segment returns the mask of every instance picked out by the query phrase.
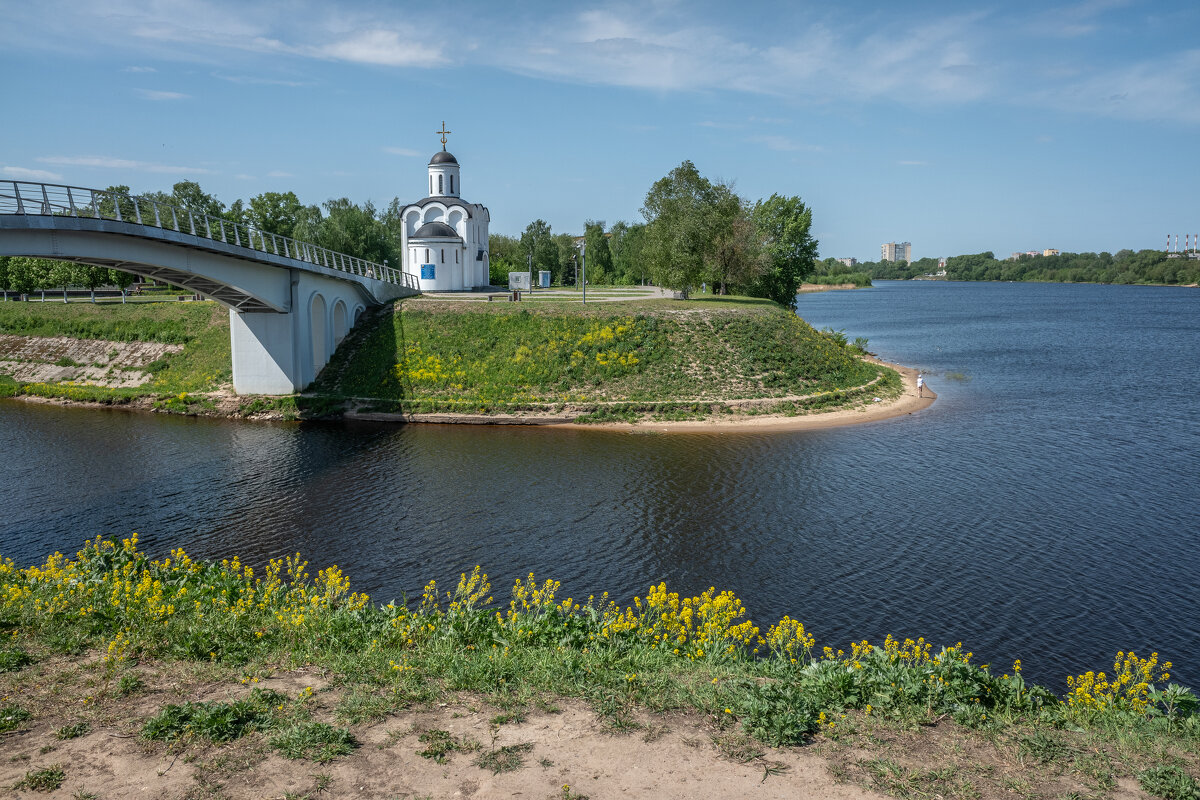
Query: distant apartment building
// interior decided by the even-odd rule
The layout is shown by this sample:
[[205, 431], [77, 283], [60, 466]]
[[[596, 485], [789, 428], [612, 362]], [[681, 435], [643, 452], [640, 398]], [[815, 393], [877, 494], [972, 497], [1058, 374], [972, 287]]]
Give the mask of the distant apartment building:
[[1018, 260], [1023, 257], [1040, 257], [1058, 255], [1061, 251], [1051, 248], [1047, 248], [1041, 251], [1032, 250], [1028, 251], [1019, 251], [1011, 253], [1009, 260]]
[[881, 261], [890, 262], [903, 261], [908, 262], [912, 262], [911, 251], [911, 244], [908, 242], [897, 243], [893, 242], [885, 243], [881, 246]]
[[837, 258], [836, 260], [846, 266], [851, 268], [857, 265], [858, 262], [856, 258], [851, 257], [847, 258]]

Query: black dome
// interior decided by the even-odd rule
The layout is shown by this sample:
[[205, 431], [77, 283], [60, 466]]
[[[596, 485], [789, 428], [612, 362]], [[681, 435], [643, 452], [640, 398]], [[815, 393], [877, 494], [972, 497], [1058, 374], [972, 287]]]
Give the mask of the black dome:
[[450, 226], [442, 222], [436, 222], [427, 223], [418, 228], [410, 238], [417, 239], [440, 238], [458, 238], [457, 232]]
[[429, 163], [431, 165], [446, 163], [458, 164], [457, 160], [452, 154], [445, 150], [436, 152]]

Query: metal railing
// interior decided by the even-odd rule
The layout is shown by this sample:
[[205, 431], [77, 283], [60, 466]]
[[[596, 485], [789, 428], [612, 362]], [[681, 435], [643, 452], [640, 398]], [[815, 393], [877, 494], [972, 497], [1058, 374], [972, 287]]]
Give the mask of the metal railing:
[[105, 219], [174, 231], [257, 251], [302, 261], [362, 277], [374, 279], [414, 289], [419, 288], [414, 277], [394, 267], [369, 261], [309, 243], [263, 231], [252, 226], [171, 205], [151, 198], [82, 187], [15, 181], [0, 181], [0, 214], [66, 216]]

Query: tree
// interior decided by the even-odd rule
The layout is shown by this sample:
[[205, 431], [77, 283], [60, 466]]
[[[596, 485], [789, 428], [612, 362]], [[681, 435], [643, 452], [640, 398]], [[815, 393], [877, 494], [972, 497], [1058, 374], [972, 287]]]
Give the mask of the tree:
[[685, 160], [667, 175], [654, 183], [647, 194], [641, 212], [647, 222], [643, 255], [654, 283], [686, 293], [690, 288], [700, 283], [713, 242], [712, 234], [719, 204], [714, 184], [699, 174], [693, 162]]
[[647, 275], [643, 254], [646, 227], [643, 223], [630, 225], [624, 222], [618, 222], [611, 226], [609, 244], [613, 254], [613, 264], [616, 283], [623, 285], [632, 285], [645, 282]]
[[294, 234], [296, 227], [306, 215], [311, 217], [314, 211], [319, 218], [321, 212], [315, 207], [305, 207], [294, 193], [290, 191], [285, 193], [265, 192], [249, 199], [245, 215], [246, 221], [258, 230], [291, 238], [296, 238]]
[[305, 220], [305, 225], [297, 226], [298, 237], [316, 243], [323, 247], [379, 263], [386, 260], [395, 265], [400, 263], [397, 251], [391, 236], [381, 220], [377, 218], [373, 204], [369, 201], [360, 206], [345, 198], [328, 200], [324, 205], [326, 216], [320, 223], [314, 238], [309, 238], [305, 229], [312, 221]]
[[766, 262], [765, 270], [755, 283], [751, 292], [757, 296], [767, 297], [789, 308], [795, 308], [797, 293], [804, 278], [813, 272], [818, 244], [811, 234], [812, 214], [799, 197], [787, 197], [774, 194], [766, 200], [761, 200], [754, 206], [753, 217], [759, 234], [762, 238]]
[[560, 285], [576, 284], [575, 272], [579, 257], [575, 237], [565, 233], [555, 234], [553, 240], [557, 254], [557, 266], [554, 274], [556, 282]]
[[718, 216], [719, 223], [714, 230], [713, 242], [708, 261], [708, 272], [714, 293], [723, 295], [729, 293], [731, 287], [744, 288], [752, 294], [755, 283], [760, 280], [767, 262], [761, 235], [746, 203], [725, 187], [717, 187], [729, 194], [719, 200], [720, 212]]
[[[560, 267], [558, 249], [553, 239], [551, 226], [543, 220], [538, 219], [528, 225], [520, 238], [520, 264], [515, 271], [519, 270], [530, 269], [534, 272], [545, 269], [554, 272], [561, 272], [555, 267]], [[532, 267], [530, 260], [532, 255]]]
[[108, 282], [118, 287], [122, 294], [122, 303], [126, 303], [127, 291], [128, 287], [138, 280], [138, 276], [132, 273], [110, 268]]
[[613, 261], [609, 244], [604, 232], [605, 222], [588, 220], [585, 225], [586, 266], [589, 284], [612, 284], [612, 273]]

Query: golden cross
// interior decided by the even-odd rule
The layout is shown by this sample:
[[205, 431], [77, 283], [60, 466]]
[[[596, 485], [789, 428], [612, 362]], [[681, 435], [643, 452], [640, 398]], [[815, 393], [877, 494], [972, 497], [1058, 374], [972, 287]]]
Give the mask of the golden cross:
[[447, 142], [446, 134], [452, 133], [445, 129], [445, 122], [443, 121], [442, 125], [442, 129], [436, 132], [437, 133], [441, 134], [441, 141], [443, 145], [443, 148], [445, 151]]

